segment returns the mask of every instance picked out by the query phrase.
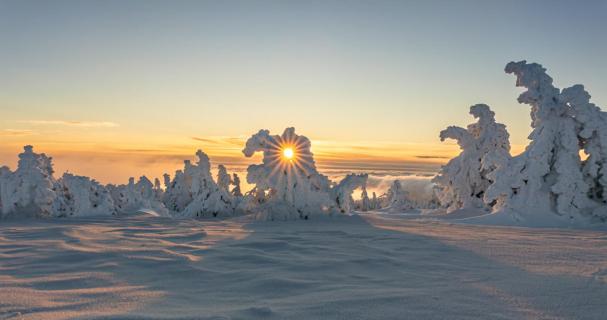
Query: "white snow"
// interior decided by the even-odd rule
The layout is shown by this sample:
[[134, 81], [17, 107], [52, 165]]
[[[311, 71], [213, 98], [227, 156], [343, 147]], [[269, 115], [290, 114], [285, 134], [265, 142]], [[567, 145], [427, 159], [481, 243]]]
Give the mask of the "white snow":
[[[184, 161], [184, 167], [183, 171], [177, 171], [173, 180], [168, 182], [166, 186], [164, 202], [169, 209], [176, 215], [188, 217], [230, 216], [234, 214], [236, 207], [236, 202], [228, 190], [229, 185], [229, 181], [226, 181], [227, 172], [219, 171], [221, 180], [219, 185], [213, 180], [210, 170], [210, 161], [208, 156], [199, 149], [196, 154], [198, 160], [196, 164], [192, 164], [189, 160]], [[168, 180], [167, 176], [164, 180]]]
[[[333, 215], [337, 212], [346, 213], [350, 212], [352, 208], [352, 194], [355, 189], [364, 187], [368, 178], [366, 174], [355, 174], [347, 175], [343, 180], [336, 184], [317, 170], [313, 154], [311, 150], [311, 141], [306, 137], [295, 133], [295, 128], [285, 128], [283, 135], [271, 135], [269, 130], [261, 130], [248, 139], [242, 152], [247, 157], [251, 157], [259, 151], [263, 154], [262, 164], [250, 165], [247, 170], [247, 182], [256, 186], [245, 202], [249, 211], [251, 206], [257, 207], [257, 217], [261, 220], [291, 220]], [[294, 155], [291, 159], [284, 156], [284, 150], [289, 150], [289, 154]]]
[[138, 216], [4, 221], [0, 230], [0, 318], [19, 319], [404, 319], [603, 319], [607, 295], [607, 231], [593, 230], [534, 229], [463, 225], [418, 218], [370, 213], [366, 215], [319, 220], [279, 222], [260, 222], [244, 217], [216, 220], [175, 219], [142, 215]]
[[478, 104], [470, 107], [470, 114], [479, 120], [475, 123], [471, 124], [466, 128], [452, 126], [440, 132], [441, 141], [448, 139], [456, 140], [462, 151], [458, 156], [452, 159], [444, 166], [433, 180], [437, 190], [436, 195], [442, 206], [449, 212], [460, 209], [485, 208], [484, 198], [486, 191], [494, 180], [493, 171], [508, 162], [510, 158], [509, 134], [503, 124], [496, 123], [493, 113], [487, 105]]

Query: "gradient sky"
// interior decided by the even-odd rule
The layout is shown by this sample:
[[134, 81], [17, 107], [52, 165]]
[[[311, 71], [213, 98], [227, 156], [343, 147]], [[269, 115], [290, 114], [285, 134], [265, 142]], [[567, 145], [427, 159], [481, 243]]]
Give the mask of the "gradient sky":
[[515, 78], [502, 72], [506, 62], [524, 59], [544, 64], [560, 88], [583, 82], [598, 105], [607, 106], [607, 1], [132, 1], [0, 1], [0, 163], [14, 167], [22, 145], [32, 143], [37, 151], [53, 155], [58, 173], [66, 170], [94, 177], [103, 182], [125, 182], [128, 176], [145, 174], [155, 177], [165, 171], [174, 172], [184, 158], [191, 158], [197, 148], [205, 149], [215, 164], [222, 162], [239, 171], [252, 160], [244, 159], [240, 152], [247, 137], [263, 127], [279, 134], [288, 125], [310, 138], [320, 167], [326, 170], [394, 170], [400, 172], [428, 172], [458, 152], [453, 142], [441, 143], [437, 133], [449, 124], [466, 125], [474, 120], [466, 113], [470, 104], [488, 103], [508, 127], [515, 153], [525, 147], [530, 130], [529, 107], [515, 102], [520, 90], [514, 87]]

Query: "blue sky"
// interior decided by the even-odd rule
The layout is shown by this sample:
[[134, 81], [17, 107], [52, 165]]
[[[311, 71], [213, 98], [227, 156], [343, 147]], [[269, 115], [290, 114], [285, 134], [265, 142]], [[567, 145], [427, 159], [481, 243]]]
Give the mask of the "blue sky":
[[[115, 144], [170, 152], [199, 146], [190, 137], [245, 137], [264, 127], [277, 132], [294, 125], [300, 133], [332, 146], [395, 144], [397, 149], [411, 148], [410, 155], [456, 152], [455, 147], [443, 147], [437, 137], [440, 130], [450, 124], [464, 125], [472, 121], [466, 110], [474, 103], [487, 103], [496, 111], [498, 120], [507, 124], [514, 145], [524, 146], [530, 129], [529, 108], [516, 102], [519, 89], [514, 87], [514, 78], [502, 72], [506, 62], [525, 59], [543, 64], [561, 88], [583, 82], [598, 105], [607, 105], [607, 1], [184, 1], [0, 1], [0, 131], [24, 134], [3, 134], [6, 144], [0, 147], [0, 163], [12, 162], [2, 154], [11, 154], [22, 144], [29, 141], [57, 153], [93, 149], [97, 153]], [[70, 122], [110, 123], [115, 125], [74, 126]], [[376, 150], [386, 156], [390, 148]]]

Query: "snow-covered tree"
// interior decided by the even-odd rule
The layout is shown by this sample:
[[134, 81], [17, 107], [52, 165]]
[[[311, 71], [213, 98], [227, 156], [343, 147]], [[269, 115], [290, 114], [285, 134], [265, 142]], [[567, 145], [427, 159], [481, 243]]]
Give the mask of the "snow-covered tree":
[[232, 185], [234, 186], [231, 192], [233, 196], [238, 198], [243, 196], [240, 184], [241, 184], [240, 177], [235, 173], [234, 172], [232, 179]]
[[371, 200], [370, 200], [365, 186], [362, 187], [361, 196], [361, 203], [360, 207], [361, 211], [365, 212], [370, 210], [372, 209], [371, 204]]
[[165, 183], [168, 183], [165, 192], [164, 198], [165, 204], [168, 209], [181, 216], [195, 217], [232, 215], [235, 210], [235, 204], [232, 196], [227, 190], [220, 188], [212, 178], [210, 170], [210, 162], [208, 156], [199, 149], [196, 154], [198, 158], [197, 164], [193, 164], [188, 160], [184, 161], [184, 171], [178, 170], [175, 175], [174, 179], [171, 181], [165, 177]]
[[1, 166], [0, 169], [0, 217], [4, 216], [5, 212], [5, 206], [8, 214], [10, 205], [8, 201], [13, 188], [12, 183], [12, 178], [11, 180], [12, 173], [10, 169], [6, 166]]
[[56, 196], [53, 203], [53, 210], [52, 215], [59, 217], [82, 216], [107, 216], [116, 214], [116, 209], [109, 191], [103, 186], [96, 181], [84, 176], [79, 176], [68, 173], [64, 173], [62, 177], [57, 182], [55, 188], [56, 192]]
[[118, 212], [121, 213], [133, 213], [142, 210], [151, 210], [162, 216], [168, 215], [168, 210], [161, 201], [162, 194], [160, 189], [160, 183], [158, 179], [156, 179], [156, 186], [145, 176], [141, 176], [136, 183], [133, 177], [129, 178], [128, 184], [115, 186], [113, 185], [107, 185]]
[[55, 181], [53, 177], [52, 158], [48, 157], [44, 154], [37, 154], [33, 152], [33, 147], [29, 145], [24, 147], [24, 152], [20, 154], [17, 169], [13, 172], [7, 169], [2, 169], [0, 188], [0, 192], [3, 216], [13, 215], [28, 216], [52, 216], [53, 202], [56, 196], [54, 189]]
[[226, 192], [229, 192], [229, 188], [232, 181], [230, 176], [227, 172], [227, 170], [224, 165], [219, 165], [218, 168], [217, 183], [218, 187]]
[[[257, 152], [263, 152], [262, 164], [250, 165], [247, 170], [247, 182], [255, 185], [257, 191], [267, 194], [268, 200], [260, 209], [259, 218], [273, 220], [307, 219], [313, 215], [329, 213], [334, 204], [329, 198], [330, 182], [328, 178], [317, 171], [312, 152], [310, 151], [311, 143], [308, 138], [296, 134], [294, 128], [286, 128], [282, 135], [270, 135], [269, 130], [261, 130], [247, 140], [243, 153], [247, 157], [251, 157]], [[289, 149], [289, 157], [285, 156], [285, 150]]]
[[380, 206], [380, 201], [377, 196], [376, 193], [377, 192], [372, 192], [372, 195], [370, 203], [370, 209], [373, 210], [379, 209], [381, 205]]
[[525, 151], [508, 162], [497, 165], [490, 177], [494, 182], [486, 192], [485, 199], [486, 203], [494, 203], [494, 211], [507, 210], [511, 211], [516, 219], [524, 217], [531, 218], [550, 212], [555, 212], [572, 218], [591, 205], [588, 198], [589, 186], [584, 180], [579, 153], [579, 141], [578, 137], [579, 125], [571, 115], [566, 102], [561, 99], [560, 90], [553, 86], [553, 79], [546, 74], [546, 69], [538, 64], [522, 61], [508, 63], [505, 72], [516, 75], [517, 79], [516, 85], [528, 89], [519, 96], [518, 101], [530, 105], [533, 130], [529, 137], [531, 141]]
[[351, 212], [353, 203], [352, 194], [356, 188], [365, 188], [368, 178], [368, 174], [349, 174], [341, 180], [338, 184], [332, 187], [330, 192], [332, 200], [337, 204], [337, 208], [343, 213]]
[[155, 178], [154, 181], [154, 197], [155, 201], [162, 202], [164, 191], [161, 186], [160, 180], [157, 178]]
[[607, 202], [607, 113], [600, 110], [598, 106], [590, 102], [590, 94], [586, 91], [582, 85], [575, 85], [571, 87], [563, 89], [561, 95], [561, 100], [569, 106], [571, 114], [580, 127], [578, 135], [582, 147], [587, 157], [583, 162], [582, 169], [585, 180], [589, 187], [589, 197], [603, 207]]
[[386, 193], [387, 205], [387, 209], [390, 211], [404, 211], [412, 209], [413, 207], [411, 200], [409, 198], [408, 192], [403, 188], [401, 182], [398, 180], [394, 180], [390, 187]]
[[496, 122], [494, 113], [486, 104], [478, 104], [470, 107], [470, 114], [476, 118], [477, 122], [471, 124], [466, 128], [452, 126], [440, 132], [441, 141], [448, 139], [456, 140], [462, 151], [459, 155], [449, 161], [432, 181], [436, 184], [437, 192], [437, 197], [441, 204], [450, 212], [454, 210], [465, 208], [485, 208], [483, 198], [485, 193], [492, 181], [490, 175], [498, 166], [509, 160], [510, 154], [509, 135], [504, 125]]

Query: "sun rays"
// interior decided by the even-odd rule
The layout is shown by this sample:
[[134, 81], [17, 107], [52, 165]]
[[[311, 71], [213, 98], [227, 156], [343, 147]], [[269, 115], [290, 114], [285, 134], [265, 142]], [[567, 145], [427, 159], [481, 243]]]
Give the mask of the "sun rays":
[[293, 160], [294, 156], [294, 152], [292, 148], [290, 147], [287, 147], [283, 148], [282, 154], [285, 159], [290, 161]]

